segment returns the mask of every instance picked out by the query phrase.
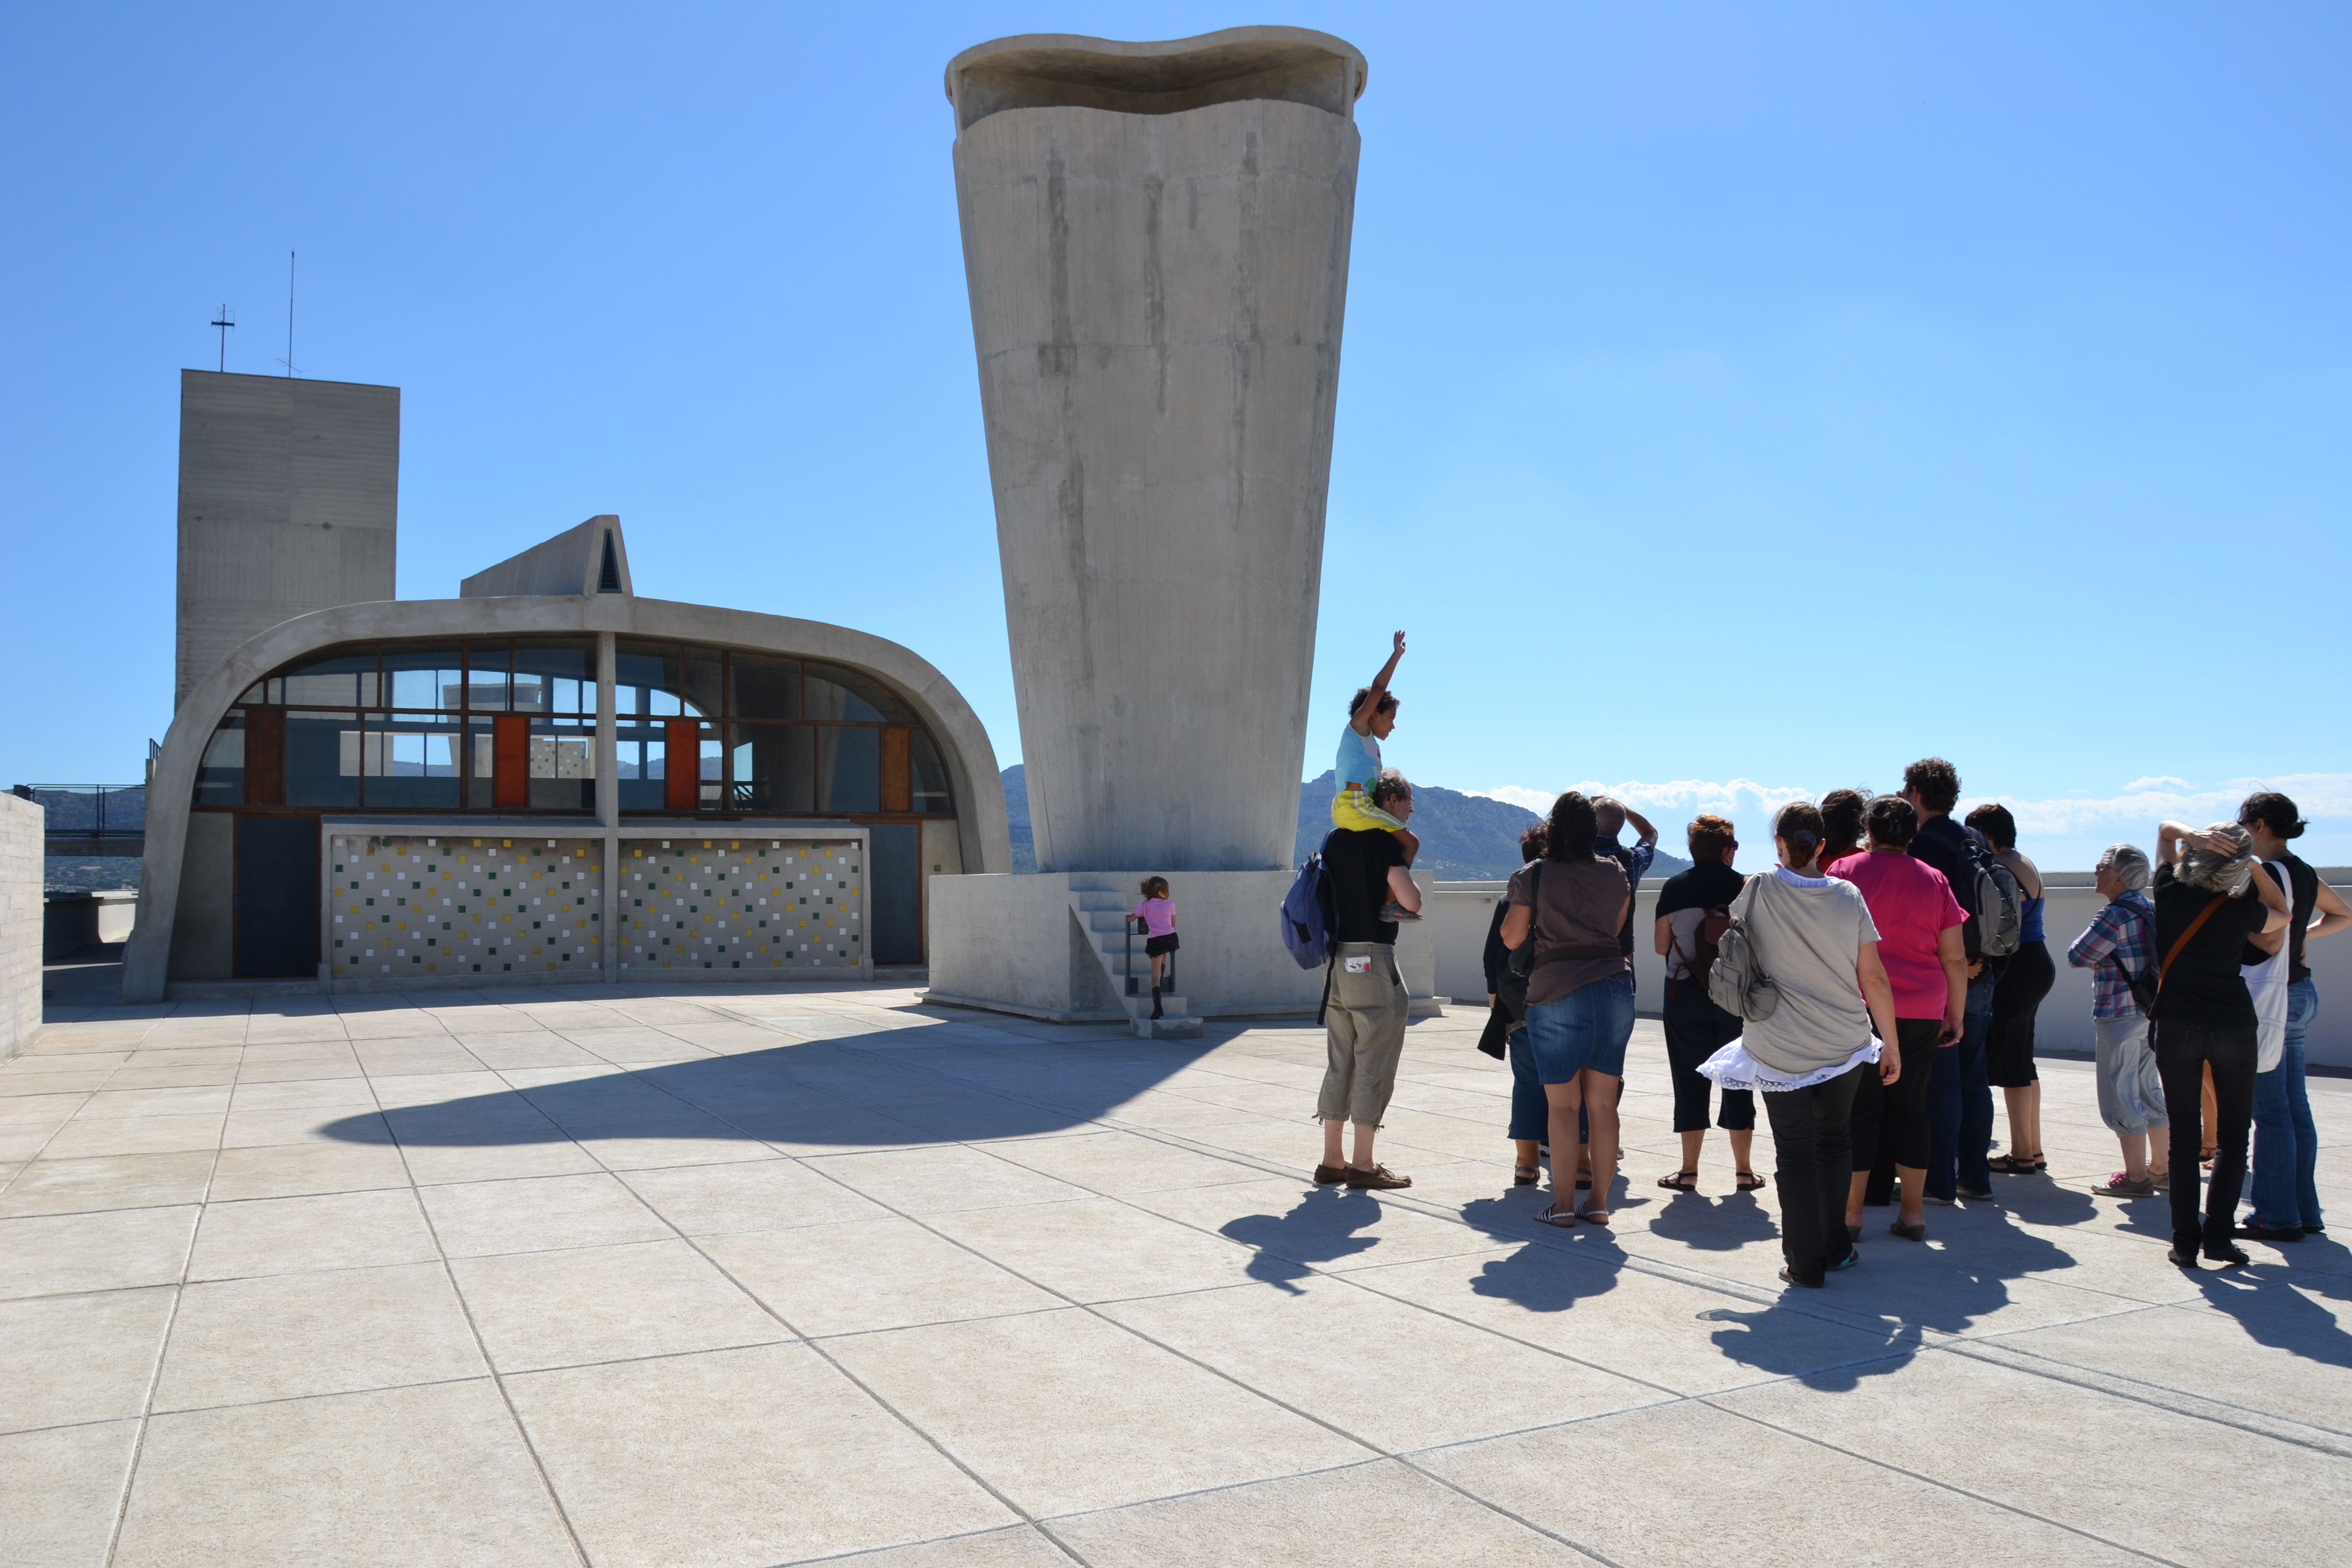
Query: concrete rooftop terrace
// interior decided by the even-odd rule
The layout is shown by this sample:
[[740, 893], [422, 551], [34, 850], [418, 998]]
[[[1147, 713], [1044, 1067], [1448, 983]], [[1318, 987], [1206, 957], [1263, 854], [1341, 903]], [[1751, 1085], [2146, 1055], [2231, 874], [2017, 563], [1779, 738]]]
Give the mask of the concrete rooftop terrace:
[[[1630, 1056], [1623, 1189], [1614, 1232], [1536, 1226], [1544, 1190], [1510, 1188], [1503, 1068], [1474, 1052], [1475, 1010], [1414, 1025], [1382, 1157], [1417, 1184], [1381, 1198], [1312, 1187], [1319, 1030], [1212, 1025], [1204, 1041], [1163, 1042], [929, 1008], [884, 988], [677, 994], [604, 988], [67, 1010], [0, 1079], [0, 1562], [78, 1564], [877, 1564], [1458, 1563], [2310, 1563], [2342, 1560], [2352, 1483], [2352, 1253], [2330, 1239], [2255, 1251], [2255, 1268], [2184, 1277], [2165, 1263], [2163, 1203], [2094, 1200], [2081, 1186], [2118, 1163], [2081, 1064], [2045, 1062], [2050, 1179], [1998, 1177], [2000, 1204], [1929, 1211], [1929, 1246], [1867, 1236], [1863, 1267], [1818, 1291], [1781, 1291], [1772, 1208], [1729, 1190], [1727, 1151], [1711, 1137], [1702, 1195], [1673, 1197], [1652, 1184], [1676, 1163], [1658, 1026], [1641, 1024]], [[2352, 1227], [2352, 1082], [2315, 1079], [2323, 1195]]]

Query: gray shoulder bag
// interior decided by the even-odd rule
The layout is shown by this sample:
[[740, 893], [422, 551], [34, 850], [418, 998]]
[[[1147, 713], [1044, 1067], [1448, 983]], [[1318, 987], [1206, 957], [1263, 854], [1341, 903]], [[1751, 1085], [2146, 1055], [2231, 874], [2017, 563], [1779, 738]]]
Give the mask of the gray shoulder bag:
[[[1751, 1023], [1768, 1020], [1776, 1010], [1779, 998], [1777, 987], [1757, 959], [1746, 917], [1735, 914], [1718, 944], [1717, 957], [1706, 977], [1707, 994], [1716, 1005]], [[1750, 912], [1762, 894], [1760, 889], [1750, 900]]]

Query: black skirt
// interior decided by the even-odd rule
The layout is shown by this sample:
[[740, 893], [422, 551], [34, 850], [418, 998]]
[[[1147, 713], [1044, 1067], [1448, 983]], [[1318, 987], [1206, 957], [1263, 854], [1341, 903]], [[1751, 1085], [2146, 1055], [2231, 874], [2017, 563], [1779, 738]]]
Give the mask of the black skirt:
[[2037, 1081], [2034, 1054], [2035, 1018], [2039, 1006], [2054, 984], [2054, 965], [2044, 942], [2026, 941], [2010, 959], [1998, 983], [1989, 1030], [1987, 1064], [1989, 1083], [1999, 1088], [2022, 1088]]
[[1180, 943], [1178, 935], [1172, 931], [1163, 936], [1152, 936], [1148, 938], [1146, 947], [1146, 956], [1156, 956], [1179, 951]]

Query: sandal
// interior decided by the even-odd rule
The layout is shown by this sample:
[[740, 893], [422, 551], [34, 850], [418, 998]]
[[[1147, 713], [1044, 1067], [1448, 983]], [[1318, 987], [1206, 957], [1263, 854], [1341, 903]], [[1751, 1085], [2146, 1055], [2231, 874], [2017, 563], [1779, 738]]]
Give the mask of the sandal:
[[1567, 1211], [1559, 1210], [1555, 1205], [1535, 1216], [1537, 1222], [1559, 1228], [1572, 1228], [1578, 1217], [1572, 1210]]
[[1513, 1186], [1525, 1186], [1536, 1184], [1539, 1178], [1538, 1167], [1526, 1165], [1514, 1166]]
[[1745, 1171], [1736, 1171], [1736, 1190], [1743, 1192], [1754, 1191], [1763, 1188], [1767, 1184], [1764, 1178], [1752, 1172]]
[[1698, 1172], [1691, 1170], [1684, 1170], [1658, 1178], [1656, 1184], [1660, 1187], [1685, 1192], [1696, 1192]]
[[1589, 1171], [1580, 1170], [1577, 1174], [1575, 1184], [1576, 1190], [1588, 1190], [1592, 1186], [1591, 1175]]
[[2032, 1174], [2046, 1167], [2046, 1161], [2012, 1154], [2002, 1154], [1988, 1161], [1988, 1169], [1995, 1173], [2023, 1175]]
[[1585, 1223], [1608, 1227], [1611, 1223], [1611, 1212], [1604, 1208], [1589, 1208], [1580, 1212], [1578, 1217]]

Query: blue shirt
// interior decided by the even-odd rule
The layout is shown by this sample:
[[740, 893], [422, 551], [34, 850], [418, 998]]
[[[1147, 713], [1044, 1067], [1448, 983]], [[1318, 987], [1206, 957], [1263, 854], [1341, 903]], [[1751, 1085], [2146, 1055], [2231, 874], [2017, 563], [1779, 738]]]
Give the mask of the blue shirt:
[[1596, 856], [1615, 858], [1623, 868], [1628, 879], [1629, 891], [1637, 896], [1628, 906], [1627, 914], [1620, 933], [1621, 947], [1629, 959], [1634, 951], [1634, 908], [1641, 880], [1649, 873], [1657, 851], [1655, 843], [1639, 841], [1630, 849], [1621, 848], [1613, 836], [1596, 837], [1593, 848]]
[[1377, 740], [1368, 735], [1360, 735], [1350, 725], [1344, 728], [1338, 750], [1335, 769], [1335, 791], [1344, 794], [1351, 783], [1359, 786], [1369, 800], [1381, 765]]

